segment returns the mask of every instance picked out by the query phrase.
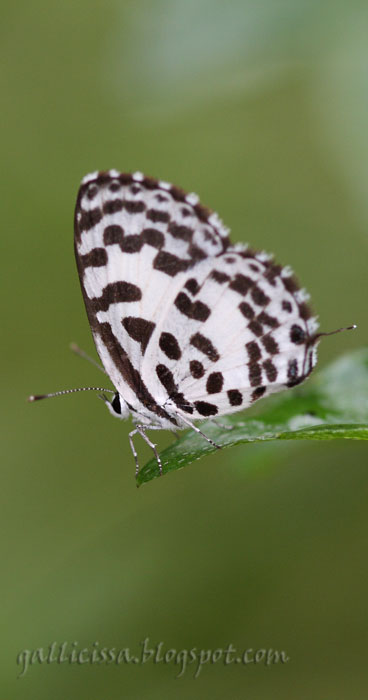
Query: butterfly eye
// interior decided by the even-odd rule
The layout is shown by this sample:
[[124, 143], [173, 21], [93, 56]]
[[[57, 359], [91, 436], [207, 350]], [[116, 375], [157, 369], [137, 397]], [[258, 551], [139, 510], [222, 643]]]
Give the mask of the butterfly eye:
[[111, 403], [111, 405], [114, 411], [119, 415], [121, 414], [121, 405], [120, 400], [119, 393], [116, 393]]

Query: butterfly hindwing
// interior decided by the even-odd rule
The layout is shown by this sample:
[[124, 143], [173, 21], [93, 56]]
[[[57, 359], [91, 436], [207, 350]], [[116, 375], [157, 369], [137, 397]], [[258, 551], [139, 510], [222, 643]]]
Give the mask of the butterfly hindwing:
[[253, 253], [229, 248], [226, 253], [198, 264], [163, 312], [156, 335], [147, 349], [142, 366], [142, 375], [156, 396], [161, 394], [164, 385], [179, 413], [183, 411], [194, 419], [231, 413], [247, 407], [257, 399], [286, 387], [300, 383], [310, 372], [315, 363], [314, 344], [309, 343], [317, 327], [299, 293], [288, 290], [294, 283], [290, 275], [281, 276], [268, 261], [257, 260]]

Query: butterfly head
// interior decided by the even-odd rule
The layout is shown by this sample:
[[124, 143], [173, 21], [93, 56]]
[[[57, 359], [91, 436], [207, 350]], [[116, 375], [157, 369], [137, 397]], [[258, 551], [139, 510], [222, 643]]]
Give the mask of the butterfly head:
[[121, 419], [125, 419], [129, 416], [130, 412], [128, 405], [120, 394], [116, 391], [111, 402], [108, 400], [106, 396], [102, 395], [101, 396], [105, 403], [110, 413], [114, 416]]

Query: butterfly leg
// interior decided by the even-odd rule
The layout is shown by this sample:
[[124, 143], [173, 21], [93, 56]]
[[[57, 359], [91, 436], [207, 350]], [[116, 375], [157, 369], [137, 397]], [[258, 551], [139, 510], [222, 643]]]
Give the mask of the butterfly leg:
[[136, 468], [135, 472], [136, 478], [139, 471], [139, 466], [138, 457], [134, 444], [133, 440], [133, 436], [138, 433], [138, 429], [135, 429], [129, 433], [129, 441], [132, 452], [134, 457]]
[[216, 443], [210, 438], [203, 433], [196, 425], [187, 419], [182, 416], [181, 417], [184, 423], [185, 423], [196, 432], [202, 436], [208, 442], [213, 446], [218, 449], [221, 449], [221, 446]]
[[223, 429], [228, 430], [230, 431], [234, 429], [235, 426], [222, 423], [216, 419], [212, 419], [212, 422], [217, 426]]
[[162, 474], [162, 463], [159, 455], [157, 451], [156, 446], [148, 437], [145, 431], [147, 426], [137, 425], [135, 429], [129, 433], [129, 440], [135, 461], [136, 467], [136, 478], [139, 470], [138, 456], [134, 446], [133, 440], [133, 436], [138, 433], [144, 440], [153, 451], [159, 468], [160, 477]]
[[162, 463], [159, 455], [157, 451], [156, 446], [148, 437], [145, 432], [145, 428], [141, 426], [136, 426], [138, 427], [138, 431], [139, 433], [149, 446], [150, 446], [154, 453], [159, 468], [160, 476], [162, 476]]

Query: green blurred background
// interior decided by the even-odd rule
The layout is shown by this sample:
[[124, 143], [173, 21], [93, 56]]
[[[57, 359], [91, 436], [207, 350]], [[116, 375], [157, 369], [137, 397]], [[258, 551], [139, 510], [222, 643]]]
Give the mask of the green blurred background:
[[[233, 231], [233, 238], [273, 252], [279, 261], [291, 264], [310, 292], [324, 331], [355, 322], [359, 330], [324, 340], [320, 352], [320, 368], [344, 352], [367, 344], [368, 106], [368, 9], [365, 1], [248, 0], [36, 1], [2, 2], [2, 223], [2, 349], [3, 443], [1, 505], [3, 611], [1, 667], [2, 697], [90, 699], [150, 698], [364, 698], [367, 693], [367, 445], [351, 442], [276, 444], [240, 447], [212, 456], [137, 490], [127, 436], [130, 424], [113, 421], [95, 395], [83, 395], [32, 405], [25, 402], [27, 394], [101, 383], [101, 373], [68, 351], [71, 340], [93, 354], [93, 345], [81, 296], [73, 254], [72, 223], [75, 198], [81, 176], [94, 169], [140, 170], [198, 192], [203, 202], [216, 209]], [[165, 649], [237, 647], [285, 649], [291, 661], [274, 666], [208, 665], [195, 681], [193, 667], [177, 680], [178, 667], [171, 665], [36, 665], [17, 681], [16, 654], [22, 649], [45, 648], [53, 641], [139, 650], [139, 642], [148, 636], [153, 646], [163, 640]], [[137, 439], [141, 463], [151, 455]], [[161, 434], [159, 446], [168, 445], [168, 436]]]

